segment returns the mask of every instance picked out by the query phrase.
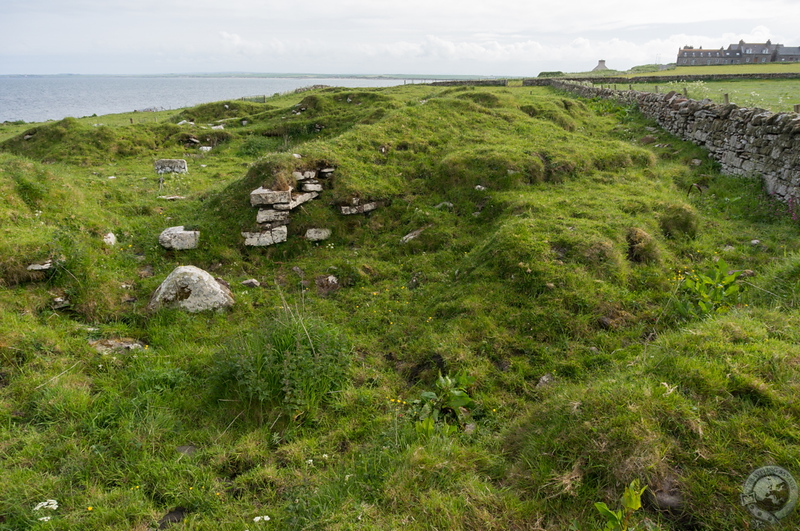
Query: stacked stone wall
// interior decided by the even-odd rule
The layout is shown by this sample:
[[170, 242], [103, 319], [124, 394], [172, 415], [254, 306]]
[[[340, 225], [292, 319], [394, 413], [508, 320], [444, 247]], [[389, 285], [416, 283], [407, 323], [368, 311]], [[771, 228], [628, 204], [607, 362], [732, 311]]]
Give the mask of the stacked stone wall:
[[692, 100], [674, 92], [664, 94], [593, 87], [559, 80], [550, 80], [549, 85], [588, 98], [598, 97], [616, 100], [624, 104], [634, 104], [647, 116], [656, 120], [662, 128], [679, 137], [706, 148], [711, 156], [720, 163], [722, 172], [731, 175], [757, 175], [762, 177], [767, 192], [785, 201], [800, 198], [800, 116], [796, 113], [773, 113], [759, 108], [744, 108], [733, 105], [720, 105], [707, 100]]

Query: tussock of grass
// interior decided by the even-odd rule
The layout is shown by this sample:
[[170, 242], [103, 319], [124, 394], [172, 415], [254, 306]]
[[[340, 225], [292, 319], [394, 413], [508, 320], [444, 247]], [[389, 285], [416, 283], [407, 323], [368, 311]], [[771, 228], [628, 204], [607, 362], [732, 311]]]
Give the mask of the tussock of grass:
[[[596, 525], [595, 501], [613, 504], [633, 478], [651, 486], [676, 483], [684, 508], [672, 516], [648, 506], [642, 514], [656, 529], [742, 529], [750, 518], [737, 504], [740, 485], [753, 468], [765, 464], [796, 467], [797, 295], [797, 226], [790, 209], [764, 197], [756, 180], [719, 176], [697, 148], [656, 132], [631, 109], [563, 98], [543, 89], [412, 86], [374, 90], [328, 89], [274, 98], [266, 103], [220, 102], [186, 109], [163, 124], [112, 123], [96, 129], [82, 120], [29, 125], [33, 138], [14, 137], [0, 144], [0, 449], [2, 456], [0, 528], [23, 529], [44, 525], [32, 507], [49, 498], [60, 502], [49, 525], [67, 529], [150, 528], [177, 506], [185, 509], [184, 526], [196, 529], [246, 529], [262, 514], [280, 529], [561, 529]], [[248, 193], [259, 186], [294, 187], [292, 170], [336, 168], [320, 198], [293, 211], [288, 242], [265, 249], [244, 249], [239, 232], [255, 225]], [[173, 310], [146, 313], [149, 295], [176, 265], [199, 265], [230, 284], [237, 303], [227, 312], [192, 315]], [[712, 270], [720, 259], [742, 274], [736, 282], [743, 292], [705, 319], [680, 317], [677, 303], [695, 295], [681, 279], [688, 273]], [[419, 427], [411, 404], [435, 390], [438, 375], [468, 374], [471, 411], [440, 416], [470, 418], [467, 428]], [[167, 252], [156, 243], [159, 232], [177, 224], [201, 230], [199, 249]], [[221, 119], [226, 125], [210, 153], [199, 153], [187, 135], [202, 139], [201, 127]], [[187, 158], [190, 173], [159, 178], [152, 169], [153, 158]], [[341, 216], [336, 206], [356, 198], [382, 203], [369, 215]], [[140, 347], [100, 353], [91, 342], [115, 338], [135, 339]], [[331, 227], [332, 238], [316, 244], [301, 237], [310, 227]], [[50, 257], [56, 265], [49, 273], [31, 274], [26, 265]], [[339, 289], [317, 290], [316, 278], [336, 275]], [[120, 242], [112, 248], [101, 241], [111, 230]], [[639, 138], [654, 133], [659, 141], [642, 148]], [[258, 278], [261, 288], [245, 288], [241, 280]], [[69, 299], [69, 306], [54, 310], [54, 297]], [[298, 319], [285, 321], [287, 306]]]

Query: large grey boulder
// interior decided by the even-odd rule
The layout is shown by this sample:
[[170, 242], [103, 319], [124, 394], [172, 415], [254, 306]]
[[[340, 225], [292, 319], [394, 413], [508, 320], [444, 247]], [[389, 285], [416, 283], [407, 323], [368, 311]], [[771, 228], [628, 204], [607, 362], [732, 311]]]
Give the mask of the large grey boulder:
[[232, 306], [234, 302], [230, 289], [207, 272], [194, 266], [180, 266], [171, 273], [155, 291], [148, 305], [149, 310], [154, 311], [165, 307], [180, 308], [192, 313], [207, 310], [215, 310]]
[[199, 240], [199, 231], [190, 231], [184, 230], [184, 226], [176, 226], [165, 229], [159, 236], [159, 244], [166, 249], [183, 250], [197, 248]]

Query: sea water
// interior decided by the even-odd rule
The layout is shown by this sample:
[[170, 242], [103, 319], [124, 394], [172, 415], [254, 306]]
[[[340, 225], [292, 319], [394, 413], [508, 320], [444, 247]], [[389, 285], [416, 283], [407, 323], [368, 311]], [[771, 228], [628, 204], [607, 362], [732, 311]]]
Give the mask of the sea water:
[[147, 110], [171, 110], [209, 102], [255, 96], [270, 96], [313, 85], [323, 85], [347, 87], [374, 87], [399, 85], [404, 83], [403, 79], [358, 78], [231, 77], [185, 76], [64, 76], [0, 76], [0, 122], [10, 121], [40, 122], [68, 117], [79, 117]]

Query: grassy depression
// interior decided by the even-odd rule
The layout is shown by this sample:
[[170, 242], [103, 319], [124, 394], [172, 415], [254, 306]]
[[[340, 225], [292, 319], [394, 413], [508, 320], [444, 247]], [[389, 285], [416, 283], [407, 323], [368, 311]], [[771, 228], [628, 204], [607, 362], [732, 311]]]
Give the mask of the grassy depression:
[[[161, 525], [189, 529], [495, 529], [593, 529], [602, 527], [595, 501], [616, 508], [624, 487], [636, 478], [648, 488], [634, 522], [663, 530], [746, 528], [752, 518], [739, 504], [740, 487], [752, 469], [772, 463], [797, 472], [798, 289], [797, 226], [791, 209], [764, 196], [757, 179], [723, 177], [701, 150], [658, 131], [633, 109], [562, 96], [547, 89], [413, 86], [380, 89], [329, 88], [267, 99], [266, 103], [217, 102], [186, 109], [155, 123], [96, 119], [103, 127], [77, 120], [6, 126], [0, 144], [0, 464], [0, 529], [145, 529]], [[319, 198], [293, 211], [287, 242], [265, 248], [245, 248], [240, 232], [256, 227], [248, 195], [255, 187], [296, 187], [293, 171], [335, 168]], [[237, 303], [228, 311], [189, 314], [176, 310], [146, 311], [151, 293], [177, 265], [196, 265], [229, 283]], [[176, 224], [201, 231], [198, 249], [169, 252], [157, 244], [160, 231]], [[152, 167], [157, 158], [185, 158], [190, 172], [159, 179]], [[342, 216], [338, 206], [371, 200], [380, 207], [366, 215]], [[305, 240], [307, 228], [331, 228], [328, 241]], [[701, 280], [716, 277], [727, 289], [715, 291]], [[46, 500], [57, 500], [58, 509], [35, 507]], [[108, 231], [117, 235], [117, 245], [102, 242]], [[28, 269], [50, 260], [49, 270]], [[260, 288], [241, 284], [254, 277]]]

